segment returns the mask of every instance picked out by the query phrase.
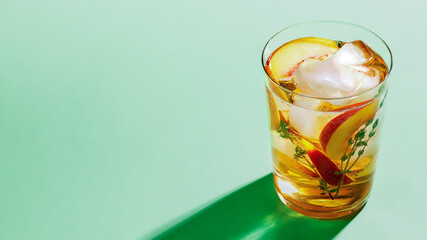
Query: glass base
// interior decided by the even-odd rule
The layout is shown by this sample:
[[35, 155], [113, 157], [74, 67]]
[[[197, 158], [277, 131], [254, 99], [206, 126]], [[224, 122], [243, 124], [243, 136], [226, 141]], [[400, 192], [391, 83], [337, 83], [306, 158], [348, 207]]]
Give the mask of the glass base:
[[[366, 194], [349, 196], [331, 200], [327, 198], [321, 199], [322, 198], [316, 199], [311, 197], [297, 198], [292, 197], [295, 193], [298, 197], [298, 190], [295, 188], [288, 182], [281, 179], [275, 174], [274, 179], [276, 192], [283, 203], [293, 210], [306, 216], [317, 219], [338, 219], [355, 216], [361, 211], [366, 204], [369, 196], [369, 188]], [[346, 200], [351, 199], [355, 202], [351, 203]], [[357, 201], [357, 197], [360, 197]]]
[[278, 194], [279, 197], [283, 203], [291, 209], [306, 216], [317, 219], [326, 220], [343, 219], [348, 218], [352, 218], [358, 214], [364, 207], [368, 201], [364, 201], [357, 205], [352, 207], [352, 208], [335, 211], [314, 211], [306, 209], [295, 204], [287, 200], [282, 196]]

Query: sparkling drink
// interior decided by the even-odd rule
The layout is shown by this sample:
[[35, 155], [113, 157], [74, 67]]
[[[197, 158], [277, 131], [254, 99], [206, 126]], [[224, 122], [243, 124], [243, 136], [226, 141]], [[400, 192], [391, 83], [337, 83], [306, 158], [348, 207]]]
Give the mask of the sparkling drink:
[[[278, 195], [285, 204], [296, 211], [315, 218], [330, 219], [342, 217], [360, 209], [366, 204], [372, 185], [384, 107], [384, 102], [387, 92], [387, 78], [391, 69], [391, 55], [387, 46], [380, 38], [371, 32], [355, 25], [331, 22], [318, 22], [296, 25], [276, 34], [267, 44], [263, 53], [263, 66], [267, 74], [266, 87], [270, 117], [270, 125], [275, 185]], [[338, 32], [341, 28], [353, 34], [340, 36], [330, 32]], [[376, 53], [373, 46], [381, 50]]]

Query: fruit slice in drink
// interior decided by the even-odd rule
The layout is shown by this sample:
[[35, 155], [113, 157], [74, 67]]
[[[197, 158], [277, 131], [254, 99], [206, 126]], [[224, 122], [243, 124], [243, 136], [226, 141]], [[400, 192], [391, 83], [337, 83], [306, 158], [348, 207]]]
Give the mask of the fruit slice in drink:
[[353, 136], [357, 129], [364, 125], [368, 120], [373, 119], [376, 113], [378, 106], [378, 100], [374, 100], [366, 105], [350, 110], [346, 111], [333, 119], [324, 127], [319, 137], [320, 143], [323, 149], [328, 157], [335, 161], [339, 161], [346, 151], [349, 139]]
[[280, 126], [280, 121], [278, 108], [272, 92], [266, 86], [267, 97], [270, 115], [270, 129], [273, 130], [277, 130]]
[[[314, 147], [315, 146], [303, 138], [301, 141], [304, 146], [306, 151], [317, 171], [323, 179], [324, 181], [333, 186], [339, 185], [343, 174], [340, 174], [340, 168], [336, 164], [320, 151]], [[353, 182], [353, 181], [349, 176], [345, 175], [343, 179], [343, 185]]]
[[302, 174], [306, 177], [304, 178], [314, 179], [319, 178], [319, 174], [312, 170], [307, 165], [293, 159], [281, 151], [273, 147], [272, 151], [273, 155], [273, 159], [275, 160], [275, 165], [277, 169], [281, 172], [286, 172], [289, 170], [293, 171], [298, 174]]
[[307, 59], [312, 58], [317, 58], [331, 54], [336, 52], [339, 48], [336, 41], [331, 40], [322, 38], [312, 37], [307, 37], [294, 40], [285, 44], [279, 48], [272, 54], [270, 59], [268, 60], [267, 64], [275, 81], [278, 82], [283, 79], [292, 75], [292, 74], [296, 69], [299, 64]]

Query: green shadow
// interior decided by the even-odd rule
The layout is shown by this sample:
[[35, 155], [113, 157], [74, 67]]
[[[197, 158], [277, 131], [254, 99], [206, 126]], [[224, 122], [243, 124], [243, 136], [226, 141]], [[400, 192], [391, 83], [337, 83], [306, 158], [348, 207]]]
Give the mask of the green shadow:
[[295, 212], [282, 203], [276, 194], [274, 187], [272, 174], [269, 174], [245, 186], [230, 194], [207, 207], [167, 230], [151, 239], [161, 240], [186, 239], [279, 239], [293, 240], [300, 239], [307, 240], [314, 239], [319, 240], [328, 239], [332, 239], [358, 214], [356, 213], [346, 219], [332, 220], [327, 221], [323, 220], [318, 220], [307, 217]]

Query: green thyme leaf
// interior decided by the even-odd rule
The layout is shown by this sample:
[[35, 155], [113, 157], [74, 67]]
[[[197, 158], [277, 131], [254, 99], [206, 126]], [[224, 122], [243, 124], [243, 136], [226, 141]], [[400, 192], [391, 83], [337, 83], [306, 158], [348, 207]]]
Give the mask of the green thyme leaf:
[[289, 128], [286, 122], [282, 120], [281, 119], [280, 126], [279, 130], [277, 130], [280, 135], [282, 138], [286, 138], [290, 139], [295, 137], [294, 134], [292, 134], [289, 130]]
[[359, 140], [364, 138], [365, 136], [366, 131], [367, 130], [363, 129], [361, 130], [357, 133], [357, 137]]
[[300, 146], [296, 146], [295, 151], [294, 158], [297, 159], [301, 158], [303, 155], [307, 153], [305, 149], [301, 148]]
[[383, 99], [380, 104], [378, 108], [378, 110], [382, 107], [387, 96], [388, 93], [388, 89], [383, 98]]
[[382, 101], [381, 102], [379, 106], [380, 109], [383, 105], [384, 103], [384, 100]]
[[377, 126], [379, 122], [379, 119], [377, 119], [373, 125], [372, 129], [375, 129]]
[[378, 92], [375, 96], [375, 98], [381, 95], [381, 94], [384, 90], [385, 89], [385, 85], [382, 85], [379, 90]]
[[341, 161], [344, 161], [348, 159], [348, 155], [344, 155], [341, 157]]

